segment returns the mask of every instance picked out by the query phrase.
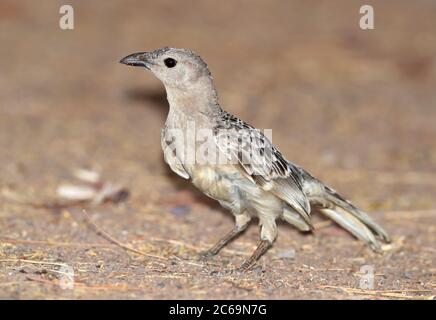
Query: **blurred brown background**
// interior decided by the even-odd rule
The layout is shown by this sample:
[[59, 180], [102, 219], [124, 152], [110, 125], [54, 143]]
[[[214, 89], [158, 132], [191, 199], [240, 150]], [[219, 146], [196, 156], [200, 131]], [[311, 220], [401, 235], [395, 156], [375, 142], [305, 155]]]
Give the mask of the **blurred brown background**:
[[[333, 298], [430, 298], [435, 296], [436, 146], [436, 3], [432, 1], [215, 1], [0, 1], [0, 298]], [[213, 272], [237, 266], [256, 244], [259, 235], [256, 225], [210, 262], [197, 261], [195, 257], [231, 227], [232, 218], [168, 170], [162, 159], [159, 137], [167, 111], [164, 88], [152, 75], [138, 68], [128, 68], [117, 62], [127, 54], [165, 46], [190, 48], [205, 58], [215, 79], [222, 106], [259, 128], [273, 128], [273, 141], [290, 160], [302, 166], [370, 212], [390, 232], [394, 240], [383, 255], [374, 254], [343, 231], [322, 221], [314, 235], [304, 235], [282, 224], [274, 248], [261, 260], [257, 269], [243, 276], [217, 275]], [[41, 208], [28, 203], [41, 203], [56, 196], [56, 187], [71, 180], [71, 171], [80, 166], [99, 170], [109, 180], [124, 185], [132, 195], [127, 202], [87, 208], [94, 222], [122, 242], [159, 258], [147, 257], [124, 251], [96, 234], [83, 215], [81, 207]], [[67, 264], [74, 269], [76, 286], [73, 290], [60, 290], [56, 263]], [[359, 27], [359, 7], [371, 3], [375, 11], [375, 30], [362, 31]], [[75, 30], [59, 29], [59, 9], [62, 4], [74, 5]], [[374, 290], [363, 290], [359, 287], [361, 265], [375, 267]]]

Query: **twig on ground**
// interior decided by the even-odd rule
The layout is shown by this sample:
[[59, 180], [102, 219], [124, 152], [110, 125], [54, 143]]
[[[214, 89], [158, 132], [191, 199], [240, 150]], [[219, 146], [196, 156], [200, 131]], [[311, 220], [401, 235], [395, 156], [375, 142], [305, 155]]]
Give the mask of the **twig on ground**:
[[4, 243], [17, 244], [27, 244], [54, 246], [58, 246], [63, 247], [61, 246], [70, 247], [99, 247], [108, 248], [116, 246], [113, 244], [91, 243], [82, 243], [60, 242], [55, 241], [35, 240], [14, 239], [8, 238], [0, 238], [0, 242]]
[[369, 295], [377, 297], [402, 298], [400, 299], [416, 299], [433, 300], [435, 297], [435, 295], [425, 296], [413, 296], [402, 294], [400, 292], [433, 292], [430, 290], [420, 290], [410, 289], [388, 290], [365, 290], [353, 288], [336, 286], [323, 286], [320, 288], [333, 289], [338, 289], [342, 290], [347, 293], [365, 295]]
[[[142, 291], [145, 290], [141, 288], [129, 287], [125, 285], [120, 286], [118, 285], [108, 285], [90, 286], [80, 283], [76, 281], [75, 283], [74, 281], [74, 289], [96, 290], [102, 290], [123, 291]], [[26, 278], [27, 280], [41, 283], [53, 286], [60, 286], [60, 281], [58, 280], [45, 280], [45, 279], [28, 276]]]
[[67, 265], [68, 264], [58, 262], [44, 261], [35, 260], [19, 259], [0, 259], [0, 262], [19, 262], [33, 264], [53, 265], [57, 266], [66, 267]]
[[112, 243], [128, 251], [130, 251], [143, 256], [159, 259], [165, 260], [169, 260], [167, 258], [160, 256], [149, 254], [133, 248], [127, 245], [122, 243], [103, 230], [94, 222], [92, 220], [85, 209], [82, 210], [88, 223], [93, 226], [95, 230], [98, 234], [102, 236]]
[[[171, 244], [183, 246], [189, 249], [193, 250], [197, 252], [200, 252], [208, 248], [208, 246], [197, 246], [183, 242], [178, 240], [170, 239], [158, 238], [156, 237], [149, 240], [159, 242], [166, 242]], [[243, 256], [247, 254], [244, 252], [228, 249], [225, 248], [221, 251], [224, 253], [234, 254]]]

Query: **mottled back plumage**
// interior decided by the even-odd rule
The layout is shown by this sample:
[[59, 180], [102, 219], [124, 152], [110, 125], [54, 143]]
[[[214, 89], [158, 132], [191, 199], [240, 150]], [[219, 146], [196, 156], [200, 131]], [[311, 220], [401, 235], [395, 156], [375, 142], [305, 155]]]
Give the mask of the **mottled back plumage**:
[[[216, 119], [216, 126], [214, 127], [217, 137], [217, 142], [219, 149], [227, 154], [229, 159], [237, 159], [240, 166], [250, 179], [265, 190], [271, 192], [284, 201], [298, 212], [307, 223], [311, 226], [310, 215], [310, 204], [302, 189], [303, 181], [299, 171], [296, 166], [284, 159], [280, 152], [261, 132], [230, 113], [223, 111]], [[231, 137], [233, 133], [239, 138], [238, 132], [242, 130], [248, 130], [249, 134], [246, 143], [241, 142]], [[252, 145], [260, 146], [260, 153], [252, 153]], [[219, 139], [220, 132], [228, 136], [227, 139]], [[244, 162], [244, 158], [252, 160], [250, 162]], [[221, 140], [227, 144], [220, 144]]]

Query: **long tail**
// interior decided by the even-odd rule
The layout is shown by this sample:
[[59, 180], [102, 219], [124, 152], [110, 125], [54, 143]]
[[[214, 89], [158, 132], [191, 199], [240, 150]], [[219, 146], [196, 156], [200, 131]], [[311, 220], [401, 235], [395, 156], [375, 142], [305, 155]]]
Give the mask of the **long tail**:
[[390, 238], [387, 233], [364, 212], [359, 209], [345, 199], [335, 191], [329, 187], [325, 187], [323, 197], [326, 201], [329, 207], [320, 209], [321, 212], [347, 230], [355, 236], [368, 244], [375, 251], [381, 251], [381, 247], [379, 241], [377, 241], [376, 237], [386, 242], [390, 242]]

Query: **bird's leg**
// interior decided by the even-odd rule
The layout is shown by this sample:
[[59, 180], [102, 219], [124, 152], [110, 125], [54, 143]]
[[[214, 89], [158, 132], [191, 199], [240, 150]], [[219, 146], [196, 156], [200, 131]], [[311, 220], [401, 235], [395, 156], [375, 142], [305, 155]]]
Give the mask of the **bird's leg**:
[[251, 219], [249, 215], [244, 213], [245, 214], [242, 214], [236, 215], [236, 224], [233, 229], [229, 232], [222, 238], [211, 248], [210, 249], [205, 251], [200, 254], [202, 257], [207, 258], [211, 257], [215, 255], [228, 243], [245, 230], [248, 225], [248, 224]]
[[202, 256], [206, 258], [211, 257], [217, 254], [222, 248], [239, 234], [239, 233], [243, 231], [244, 230], [241, 230], [236, 226], [222, 238], [212, 247], [209, 249], [201, 253]]
[[271, 242], [267, 240], [261, 240], [258, 246], [251, 256], [243, 262], [243, 264], [236, 270], [239, 271], [244, 272], [250, 269], [262, 255], [266, 253], [268, 249], [272, 246]]
[[271, 217], [264, 217], [260, 218], [261, 230], [261, 240], [259, 244], [256, 249], [250, 257], [244, 261], [242, 265], [235, 270], [240, 272], [244, 272], [250, 269], [262, 255], [266, 253], [266, 252], [272, 245], [277, 236], [277, 228], [275, 218]]

